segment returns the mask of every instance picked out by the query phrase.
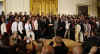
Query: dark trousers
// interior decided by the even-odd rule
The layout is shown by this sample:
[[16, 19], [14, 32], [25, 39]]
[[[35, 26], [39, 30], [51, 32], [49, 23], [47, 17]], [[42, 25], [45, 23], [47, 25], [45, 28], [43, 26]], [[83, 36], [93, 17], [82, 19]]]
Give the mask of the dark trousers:
[[70, 39], [75, 41], [75, 31], [73, 30], [74, 31], [70, 31]]
[[9, 37], [8, 33], [5, 32], [3, 36], [2, 35], [2, 39], [5, 45], [8, 45], [9, 43]]
[[39, 33], [38, 30], [34, 30], [35, 36], [35, 40], [37, 40], [41, 37], [39, 37]]
[[23, 40], [24, 38], [26, 35], [26, 34], [25, 30], [21, 31], [24, 33], [22, 35], [18, 30], [18, 33], [21, 37]]

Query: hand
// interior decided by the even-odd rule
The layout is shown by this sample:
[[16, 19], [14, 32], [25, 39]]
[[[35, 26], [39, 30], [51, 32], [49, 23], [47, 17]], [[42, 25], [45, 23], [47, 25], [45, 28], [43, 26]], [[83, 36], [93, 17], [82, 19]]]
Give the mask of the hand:
[[20, 41], [22, 39], [19, 35], [18, 38]]
[[21, 35], [22, 34], [24, 33], [20, 31]]
[[49, 26], [53, 26], [53, 24], [49, 24]]
[[31, 32], [31, 31], [32, 30], [28, 31]]

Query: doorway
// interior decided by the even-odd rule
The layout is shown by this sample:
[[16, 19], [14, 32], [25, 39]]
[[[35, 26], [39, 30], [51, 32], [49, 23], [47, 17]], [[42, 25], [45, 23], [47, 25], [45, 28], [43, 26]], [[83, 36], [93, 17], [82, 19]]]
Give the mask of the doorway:
[[81, 15], [88, 16], [88, 5], [83, 5], [85, 6], [78, 6], [78, 15]]
[[100, 7], [98, 7], [98, 17], [100, 17]]

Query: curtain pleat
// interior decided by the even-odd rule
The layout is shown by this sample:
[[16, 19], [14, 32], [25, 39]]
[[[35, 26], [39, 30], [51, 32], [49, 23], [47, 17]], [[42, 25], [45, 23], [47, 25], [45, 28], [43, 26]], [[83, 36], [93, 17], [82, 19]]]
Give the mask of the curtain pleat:
[[58, 11], [58, 0], [30, 0], [30, 12], [34, 15], [40, 14], [41, 15], [48, 15], [49, 14], [56, 15]]

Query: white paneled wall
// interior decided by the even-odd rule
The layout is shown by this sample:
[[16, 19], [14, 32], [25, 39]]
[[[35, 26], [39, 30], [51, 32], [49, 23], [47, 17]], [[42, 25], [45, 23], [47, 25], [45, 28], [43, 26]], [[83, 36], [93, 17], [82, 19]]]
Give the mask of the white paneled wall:
[[97, 0], [89, 0], [89, 9], [88, 7], [89, 11], [89, 15], [92, 16], [98, 16], [97, 11], [98, 13], [97, 6]]
[[29, 13], [30, 11], [30, 1], [28, 0], [6, 0], [6, 12], [8, 13], [12, 11], [13, 12], [21, 12], [19, 11], [24, 12], [25, 12], [25, 11]]
[[63, 14], [76, 14], [76, 7], [75, 4], [77, 3], [72, 0], [59, 0], [58, 3], [58, 13]]
[[[96, 7], [94, 6], [94, 3], [93, 6], [94, 6], [94, 9], [92, 7], [91, 3], [88, 2], [92, 0], [58, 0], [58, 12], [59, 14], [71, 14], [71, 15], [77, 14], [78, 12], [77, 12], [78, 10], [77, 10], [78, 5], [89, 5], [89, 14], [91, 16], [93, 15], [93, 16], [97, 16], [96, 12], [97, 13], [97, 11], [95, 11], [95, 9]], [[29, 13], [30, 12], [30, 0], [6, 0], [6, 12], [9, 13], [11, 10], [12, 12], [20, 12], [21, 11], [21, 12], [25, 12], [25, 11]], [[94, 14], [91, 14], [94, 13]], [[93, 0], [92, 1], [93, 1]], [[95, 0], [94, 0], [95, 1]], [[93, 12], [94, 11], [94, 12]]]
[[[81, 3], [82, 4], [83, 4], [86, 3], [84, 4], [88, 3], [88, 0], [76, 0], [78, 1], [74, 0], [58, 0], [58, 13], [63, 14], [77, 14], [77, 5]], [[25, 12], [25, 11], [29, 13], [30, 11], [30, 0], [6, 0], [6, 12], [9, 13], [10, 11], [15, 12], [21, 12], [19, 11]]]

